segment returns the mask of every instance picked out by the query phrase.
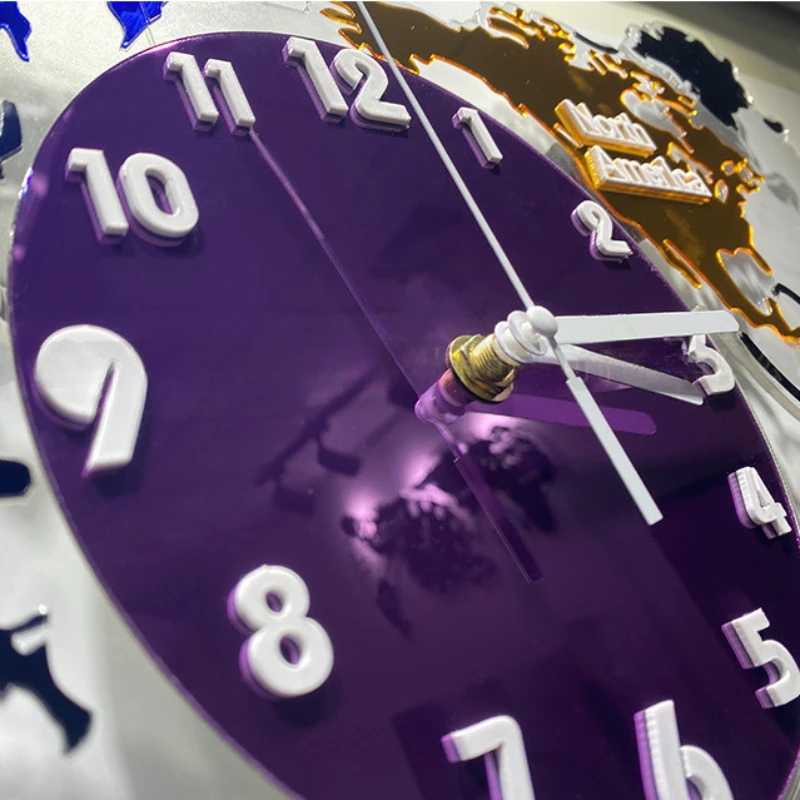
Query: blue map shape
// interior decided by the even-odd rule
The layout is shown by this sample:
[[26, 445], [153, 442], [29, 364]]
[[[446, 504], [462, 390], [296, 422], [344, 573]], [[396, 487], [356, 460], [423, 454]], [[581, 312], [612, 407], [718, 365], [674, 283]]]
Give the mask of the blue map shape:
[[108, 7], [122, 25], [124, 36], [121, 46], [124, 49], [129, 47], [140, 34], [161, 17], [163, 7], [166, 2], [129, 2], [108, 2]]
[[27, 40], [31, 33], [31, 25], [27, 18], [20, 11], [18, 2], [0, 2], [0, 29], [6, 30], [19, 57], [25, 61], [29, 61], [29, 54], [27, 46]]

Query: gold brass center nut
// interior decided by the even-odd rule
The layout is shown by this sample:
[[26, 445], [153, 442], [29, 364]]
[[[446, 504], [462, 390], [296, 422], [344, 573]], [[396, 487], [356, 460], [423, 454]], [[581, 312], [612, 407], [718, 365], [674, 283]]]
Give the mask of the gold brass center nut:
[[496, 403], [504, 400], [511, 394], [517, 373], [517, 368], [509, 366], [496, 355], [493, 344], [494, 334], [486, 335], [460, 336], [453, 340], [448, 347], [447, 359], [450, 369], [461, 385], [476, 398], [483, 401]]

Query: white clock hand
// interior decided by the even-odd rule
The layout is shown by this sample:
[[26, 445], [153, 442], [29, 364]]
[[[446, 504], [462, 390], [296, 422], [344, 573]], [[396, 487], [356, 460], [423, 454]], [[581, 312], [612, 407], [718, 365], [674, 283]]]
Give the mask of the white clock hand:
[[557, 316], [558, 332], [555, 338], [559, 344], [585, 344], [618, 341], [691, 336], [699, 334], [709, 334], [739, 331], [739, 323], [729, 311], [699, 311], [609, 315]]
[[653, 525], [663, 517], [655, 502], [592, 395], [581, 378], [577, 376], [562, 350], [556, 342], [558, 326], [554, 316], [539, 306], [528, 312], [534, 328], [547, 339], [553, 353], [567, 380], [567, 386], [592, 427], [594, 432], [648, 525]]
[[[561, 350], [575, 370], [631, 387], [655, 393], [695, 405], [702, 405], [704, 398], [703, 392], [690, 382], [675, 376], [609, 356], [570, 345], [562, 345]], [[531, 363], [555, 363], [556, 359], [550, 348], [542, 356], [531, 356]]]
[[647, 523], [651, 525], [660, 520], [662, 515], [639, 475], [582, 379], [578, 377], [561, 351], [555, 337], [558, 327], [554, 317], [546, 309], [536, 307], [515, 269], [434, 129], [424, 110], [417, 100], [394, 60], [373, 19], [364, 1], [358, 0], [357, 5], [386, 60], [387, 65], [417, 116], [452, 179], [486, 239], [530, 315], [540, 311], [538, 330], [547, 340], [566, 378], [567, 386], [592, 427], [594, 432]]

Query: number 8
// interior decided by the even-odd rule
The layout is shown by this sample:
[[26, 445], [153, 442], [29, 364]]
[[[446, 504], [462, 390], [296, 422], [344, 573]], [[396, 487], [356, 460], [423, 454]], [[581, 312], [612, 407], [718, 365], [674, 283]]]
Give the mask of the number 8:
[[[312, 692], [324, 683], [330, 674], [333, 664], [333, 649], [329, 637], [320, 624], [306, 616], [309, 609], [309, 595], [307, 587], [299, 575], [285, 567], [264, 565], [251, 572], [239, 581], [233, 593], [233, 607], [240, 621], [255, 632], [244, 645], [248, 668], [258, 684], [272, 694], [282, 698], [301, 696]], [[297, 658], [288, 658], [281, 646], [297, 653]], [[272, 596], [281, 606], [274, 610], [268, 601]]]

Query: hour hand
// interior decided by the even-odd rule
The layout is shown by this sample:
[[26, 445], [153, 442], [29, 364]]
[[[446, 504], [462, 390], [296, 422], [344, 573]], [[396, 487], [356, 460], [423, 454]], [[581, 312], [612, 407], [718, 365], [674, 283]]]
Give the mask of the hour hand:
[[507, 320], [498, 324], [489, 336], [461, 336], [451, 343], [448, 354], [448, 369], [434, 386], [421, 396], [415, 408], [418, 418], [433, 424], [449, 423], [462, 413], [465, 406], [475, 399], [500, 403], [510, 394], [519, 369], [550, 350], [565, 376], [567, 386], [648, 525], [653, 525], [662, 518], [661, 512], [584, 382], [576, 373], [555, 338], [558, 327], [557, 319], [542, 307], [534, 307], [525, 312], [513, 312]]
[[[563, 345], [562, 350], [564, 355], [576, 371], [611, 381], [616, 383], [654, 393], [694, 405], [703, 405], [704, 393], [693, 384], [688, 381], [673, 375], [572, 345]], [[549, 347], [547, 352], [534, 358], [531, 363], [542, 363], [555, 364], [557, 360]]]
[[563, 345], [575, 345], [608, 342], [676, 337], [688, 337], [700, 334], [713, 334], [739, 331], [739, 324], [735, 317], [725, 310], [710, 311], [673, 312], [607, 315], [556, 316], [558, 324], [557, 343]]

